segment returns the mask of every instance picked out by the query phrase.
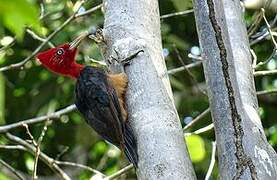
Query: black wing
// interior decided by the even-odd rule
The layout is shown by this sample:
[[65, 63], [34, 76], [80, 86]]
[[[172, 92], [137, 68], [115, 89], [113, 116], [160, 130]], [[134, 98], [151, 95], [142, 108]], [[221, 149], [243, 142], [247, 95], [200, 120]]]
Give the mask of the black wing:
[[118, 98], [114, 89], [107, 81], [107, 77], [104, 71], [100, 69], [91, 67], [85, 67], [83, 71], [80, 73], [80, 77], [78, 78], [75, 91], [76, 97], [75, 103], [78, 109], [83, 115], [90, 126], [100, 135], [105, 139], [111, 143], [121, 148], [124, 148], [124, 151], [128, 159], [136, 166], [138, 160], [137, 156], [137, 152], [136, 141], [133, 134], [129, 124], [125, 123], [122, 116], [119, 103]]

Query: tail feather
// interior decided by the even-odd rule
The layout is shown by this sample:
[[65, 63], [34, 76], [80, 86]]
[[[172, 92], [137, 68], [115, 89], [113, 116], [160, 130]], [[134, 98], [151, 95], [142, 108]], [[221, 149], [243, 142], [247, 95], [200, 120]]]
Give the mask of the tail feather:
[[137, 144], [136, 139], [134, 135], [131, 127], [129, 123], [128, 122], [125, 124], [124, 133], [124, 152], [128, 160], [132, 163], [133, 163], [134, 167], [137, 168], [138, 162]]

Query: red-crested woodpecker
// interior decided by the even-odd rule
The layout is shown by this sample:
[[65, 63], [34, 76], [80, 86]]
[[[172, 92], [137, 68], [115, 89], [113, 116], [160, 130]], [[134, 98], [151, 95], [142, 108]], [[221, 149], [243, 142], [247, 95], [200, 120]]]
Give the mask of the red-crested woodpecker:
[[136, 139], [133, 133], [132, 129], [127, 121], [128, 117], [124, 101], [126, 89], [128, 83], [128, 79], [125, 73], [115, 74], [111, 74], [98, 67], [87, 66], [80, 64], [76, 64], [75, 57], [77, 53], [77, 47], [87, 34], [83, 34], [70, 43], [63, 44], [59, 46], [40, 53], [35, 57], [49, 70], [58, 74], [68, 76], [74, 79], [77, 79], [75, 90], [75, 103], [79, 111], [84, 117], [87, 123], [102, 137], [109, 142], [115, 145], [125, 152], [125, 154], [129, 161], [136, 167], [138, 162], [137, 145]]

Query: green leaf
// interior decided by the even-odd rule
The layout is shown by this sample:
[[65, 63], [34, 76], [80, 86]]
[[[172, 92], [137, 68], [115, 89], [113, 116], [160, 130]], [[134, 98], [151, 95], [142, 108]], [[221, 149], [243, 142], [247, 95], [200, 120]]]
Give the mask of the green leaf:
[[186, 141], [186, 142], [190, 156], [192, 162], [198, 162], [202, 161], [205, 157], [206, 152], [205, 149], [204, 141], [203, 140], [200, 136], [196, 135], [192, 135], [185, 137]]
[[25, 26], [31, 26], [35, 31], [39, 32], [40, 28], [39, 16], [39, 12], [37, 6], [34, 4], [28, 1], [24, 0], [0, 0], [0, 19], [5, 27], [7, 28], [15, 34], [19, 40], [23, 40], [24, 30]]

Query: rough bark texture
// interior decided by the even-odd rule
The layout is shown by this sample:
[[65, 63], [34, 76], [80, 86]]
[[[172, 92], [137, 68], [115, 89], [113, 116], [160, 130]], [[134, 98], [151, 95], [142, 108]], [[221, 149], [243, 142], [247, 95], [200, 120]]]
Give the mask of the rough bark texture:
[[177, 112], [174, 105], [168, 77], [162, 53], [159, 12], [157, 0], [106, 0], [104, 3], [105, 19], [104, 28], [104, 35], [106, 43], [102, 48], [105, 59], [111, 60], [111, 68], [115, 71], [117, 71], [115, 59], [120, 61], [129, 57], [143, 49], [143, 51], [137, 55], [125, 69], [129, 79], [127, 95], [127, 103], [129, 115], [129, 120], [133, 128], [138, 141], [139, 167], [137, 171], [138, 179], [195, 179], [195, 175], [192, 166], [184, 141], [183, 133], [181, 127]]
[[253, 71], [251, 67], [251, 56], [249, 52], [249, 45], [239, 1], [221, 0], [194, 0], [195, 15], [204, 63], [204, 68], [208, 91], [212, 115], [215, 127], [219, 161], [219, 171], [220, 179], [276, 179], [277, 175], [277, 156], [273, 149], [268, 143], [265, 136], [257, 110], [258, 106], [255, 91], [253, 77]]

